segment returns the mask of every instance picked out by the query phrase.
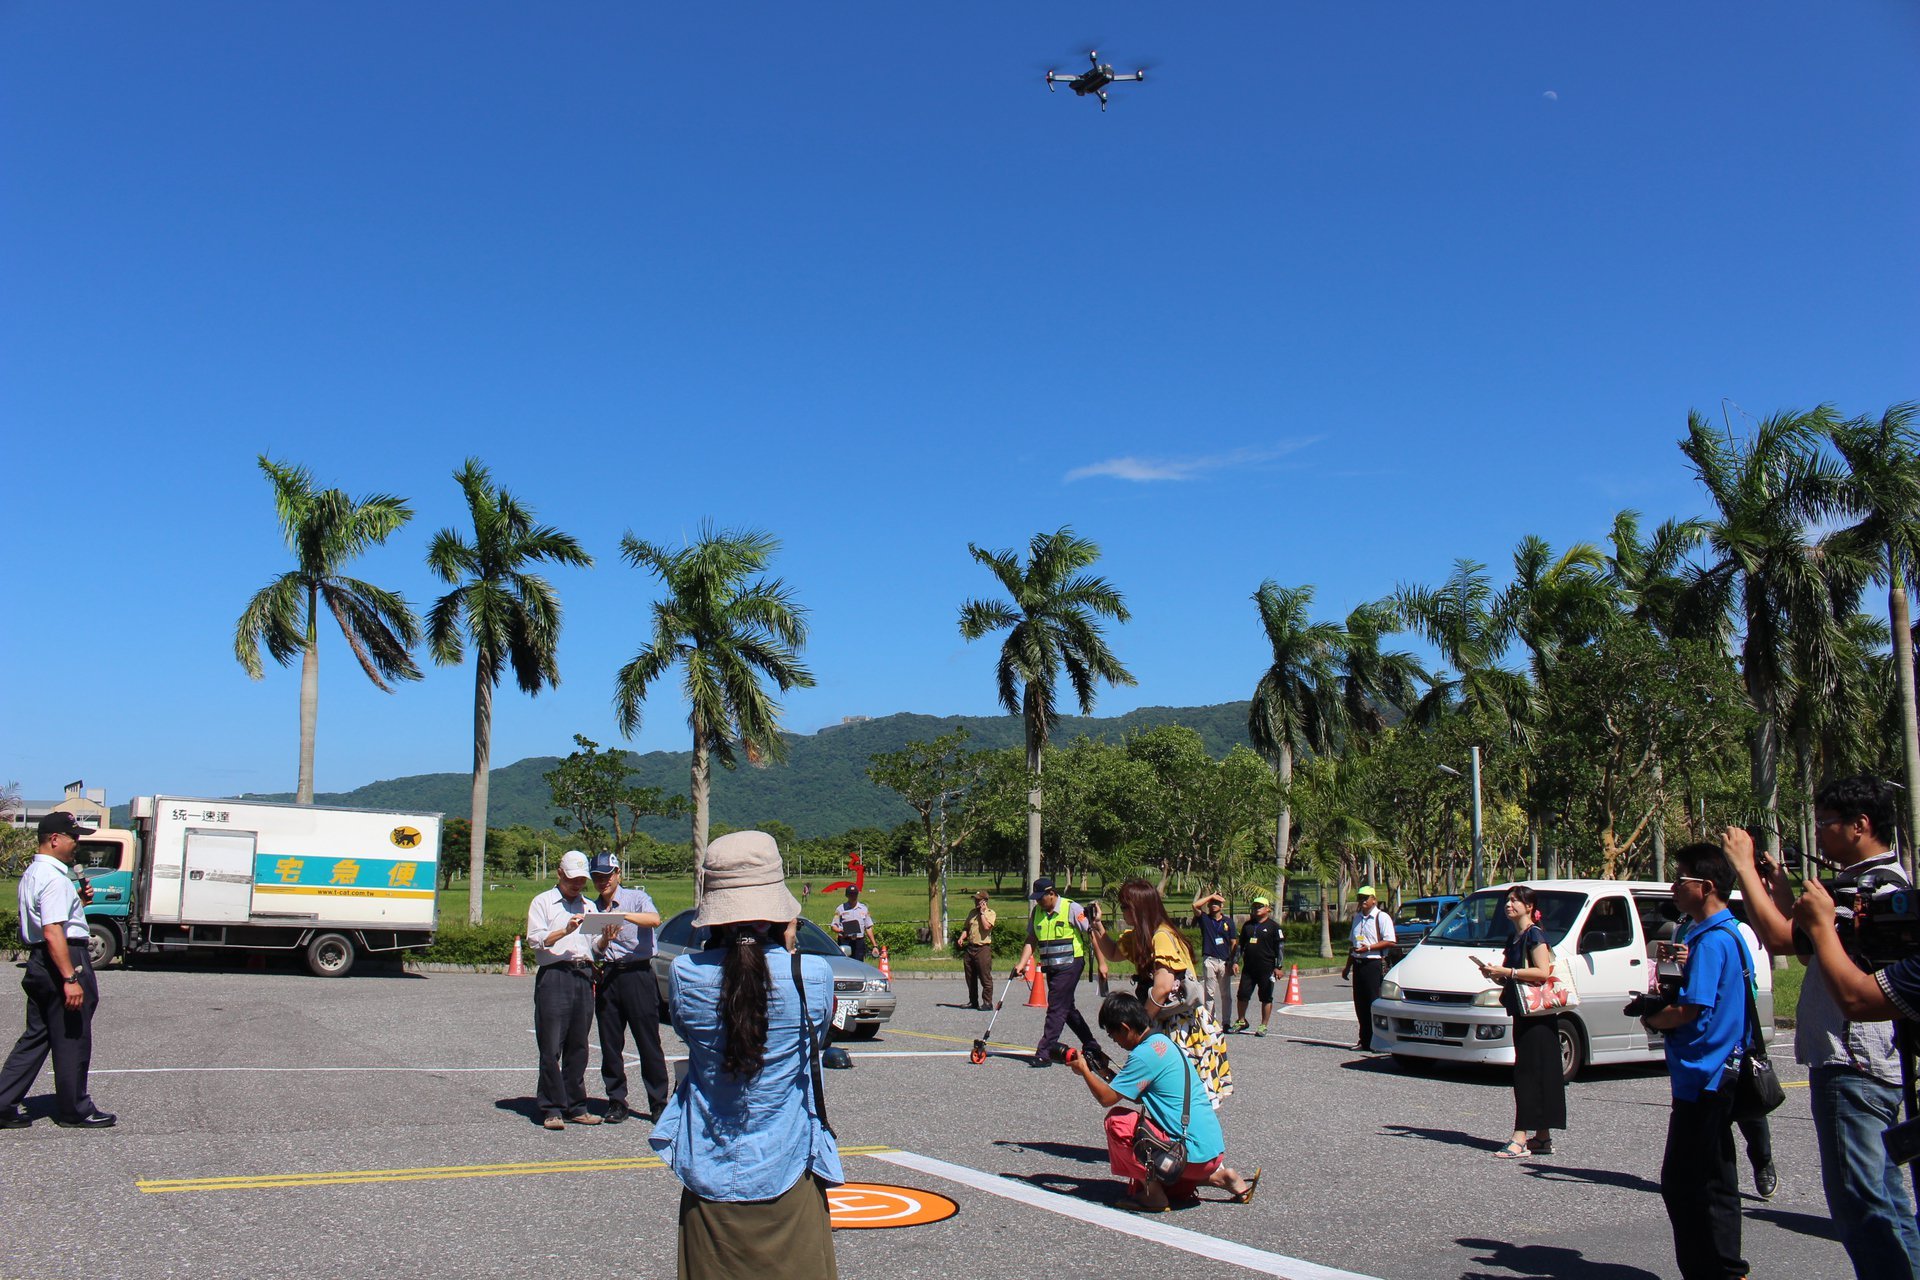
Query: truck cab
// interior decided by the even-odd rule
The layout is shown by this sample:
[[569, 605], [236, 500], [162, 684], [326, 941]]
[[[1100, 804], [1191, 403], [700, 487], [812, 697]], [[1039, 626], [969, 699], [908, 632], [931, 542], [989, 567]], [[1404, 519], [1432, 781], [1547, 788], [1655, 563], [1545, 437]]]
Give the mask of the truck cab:
[[89, 946], [93, 968], [101, 968], [125, 953], [128, 934], [138, 836], [132, 831], [103, 827], [79, 841], [73, 875], [76, 880], [84, 876], [93, 889], [93, 900], [86, 908], [90, 937]]

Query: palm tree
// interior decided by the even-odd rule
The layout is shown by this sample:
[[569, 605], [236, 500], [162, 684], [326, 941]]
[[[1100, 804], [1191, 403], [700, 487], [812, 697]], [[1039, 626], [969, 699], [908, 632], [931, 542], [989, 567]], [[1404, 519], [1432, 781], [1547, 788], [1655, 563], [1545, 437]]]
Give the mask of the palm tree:
[[1390, 600], [1359, 604], [1347, 617], [1335, 661], [1340, 698], [1347, 728], [1363, 740], [1373, 739], [1387, 728], [1386, 709], [1405, 715], [1419, 701], [1420, 685], [1431, 683], [1431, 677], [1412, 655], [1403, 651], [1382, 651], [1383, 638], [1400, 630], [1398, 611]]
[[1027, 824], [1027, 883], [1039, 877], [1041, 849], [1042, 762], [1049, 735], [1057, 720], [1056, 685], [1064, 668], [1083, 716], [1092, 713], [1098, 680], [1117, 686], [1137, 683], [1109, 648], [1100, 619], [1109, 618], [1124, 624], [1130, 617], [1120, 593], [1106, 579], [1085, 572], [1100, 556], [1099, 546], [1065, 528], [1032, 537], [1025, 567], [1014, 550], [987, 551], [970, 542], [969, 554], [992, 573], [1012, 602], [971, 599], [961, 605], [958, 628], [968, 642], [1007, 628], [996, 671], [1000, 703], [1009, 713], [1022, 715], [1029, 777]]
[[1395, 591], [1394, 602], [1412, 629], [1434, 644], [1452, 669], [1452, 676], [1436, 678], [1413, 712], [1417, 723], [1428, 724], [1460, 711], [1498, 728], [1509, 740], [1520, 741], [1535, 711], [1535, 694], [1525, 675], [1498, 665], [1498, 659], [1514, 635], [1511, 611], [1502, 608], [1483, 564], [1463, 558], [1456, 561], [1453, 573], [1437, 588], [1402, 586]]
[[1743, 444], [1720, 436], [1698, 412], [1689, 412], [1687, 437], [1679, 444], [1718, 512], [1703, 523], [1704, 538], [1715, 560], [1695, 575], [1692, 594], [1710, 617], [1736, 609], [1742, 623], [1741, 648], [1743, 678], [1757, 717], [1750, 745], [1751, 794], [1766, 816], [1768, 854], [1779, 860], [1779, 736], [1788, 716], [1794, 683], [1791, 623], [1834, 615], [1829, 579], [1829, 553], [1811, 536], [1810, 525], [1836, 512], [1845, 496], [1846, 476], [1814, 444], [1840, 425], [1830, 405], [1809, 412], [1777, 414], [1758, 424], [1754, 435]]
[[318, 620], [321, 604], [331, 613], [368, 678], [385, 693], [394, 691], [388, 681], [417, 680], [422, 676], [409, 651], [419, 640], [418, 621], [402, 596], [339, 573], [344, 565], [386, 540], [413, 516], [404, 498], [378, 493], [355, 500], [339, 489], [316, 490], [308, 468], [275, 463], [263, 454], [256, 461], [273, 488], [277, 518], [297, 565], [254, 594], [236, 623], [234, 655], [252, 679], [263, 678], [260, 645], [283, 667], [297, 655], [302, 659], [297, 804], [314, 802], [313, 763], [318, 687]]
[[1877, 422], [1863, 417], [1832, 430], [1830, 438], [1849, 468], [1845, 505], [1860, 518], [1849, 532], [1877, 562], [1874, 580], [1888, 582], [1888, 605], [1899, 699], [1902, 754], [1906, 784], [1908, 866], [1913, 868], [1916, 833], [1920, 833], [1920, 726], [1917, 722], [1912, 629], [1906, 583], [1909, 571], [1920, 565], [1920, 440], [1913, 429], [1920, 403], [1906, 402], [1889, 407]]
[[588, 568], [593, 561], [574, 538], [549, 526], [535, 525], [532, 512], [491, 480], [488, 469], [471, 457], [454, 476], [466, 498], [475, 531], [471, 543], [449, 528], [435, 534], [426, 561], [438, 579], [455, 587], [435, 602], [428, 619], [429, 648], [436, 663], [458, 665], [470, 641], [476, 659], [470, 855], [469, 924], [481, 924], [490, 773], [492, 702], [505, 663], [512, 666], [519, 688], [530, 696], [559, 683], [556, 651], [561, 615], [559, 601], [548, 581], [526, 569], [540, 561]]
[[1269, 760], [1275, 770], [1280, 798], [1275, 837], [1275, 902], [1284, 903], [1292, 818], [1291, 791], [1296, 753], [1330, 751], [1347, 719], [1342, 686], [1336, 665], [1348, 636], [1332, 623], [1309, 623], [1306, 614], [1314, 593], [1311, 586], [1282, 588], [1270, 579], [1263, 582], [1252, 596], [1270, 649], [1271, 662], [1258, 681], [1250, 703], [1248, 728], [1252, 746]]
[[718, 531], [704, 522], [694, 544], [672, 551], [625, 533], [621, 545], [622, 557], [633, 566], [651, 570], [661, 578], [667, 595], [652, 606], [653, 636], [616, 675], [615, 707], [622, 732], [631, 738], [641, 724], [641, 707], [650, 685], [678, 661], [685, 667], [684, 686], [693, 740], [691, 773], [692, 827], [696, 899], [703, 895], [713, 758], [730, 770], [737, 765], [736, 746], [754, 763], [784, 760], [788, 750], [778, 724], [781, 708], [761, 682], [769, 679], [781, 692], [814, 686], [814, 678], [797, 656], [806, 639], [805, 613], [782, 580], [760, 577], [780, 543], [760, 530]]

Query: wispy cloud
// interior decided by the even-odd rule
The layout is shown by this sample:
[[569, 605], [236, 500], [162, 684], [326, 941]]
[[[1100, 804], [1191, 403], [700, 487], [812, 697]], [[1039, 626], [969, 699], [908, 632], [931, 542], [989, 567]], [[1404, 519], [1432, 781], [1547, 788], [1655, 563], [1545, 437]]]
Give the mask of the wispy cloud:
[[1136, 482], [1186, 481], [1222, 471], [1251, 467], [1272, 462], [1316, 443], [1322, 437], [1312, 436], [1284, 442], [1266, 448], [1243, 448], [1222, 453], [1179, 457], [1148, 457], [1129, 455], [1109, 459], [1072, 469], [1064, 477], [1065, 483], [1098, 477]]

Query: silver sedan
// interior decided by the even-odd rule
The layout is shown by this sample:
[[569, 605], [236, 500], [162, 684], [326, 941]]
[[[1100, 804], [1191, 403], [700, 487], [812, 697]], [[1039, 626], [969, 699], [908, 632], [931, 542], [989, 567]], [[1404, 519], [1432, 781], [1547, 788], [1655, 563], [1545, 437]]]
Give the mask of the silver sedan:
[[[801, 953], [825, 957], [833, 968], [835, 999], [833, 1026], [836, 1035], [861, 1039], [872, 1038], [895, 1011], [896, 999], [888, 980], [875, 966], [849, 958], [819, 925], [802, 918], [797, 936]], [[686, 909], [666, 921], [659, 930], [652, 965], [660, 991], [660, 1016], [663, 1023], [670, 1019], [672, 961], [683, 953], [705, 947], [707, 929], [693, 927], [693, 909]]]

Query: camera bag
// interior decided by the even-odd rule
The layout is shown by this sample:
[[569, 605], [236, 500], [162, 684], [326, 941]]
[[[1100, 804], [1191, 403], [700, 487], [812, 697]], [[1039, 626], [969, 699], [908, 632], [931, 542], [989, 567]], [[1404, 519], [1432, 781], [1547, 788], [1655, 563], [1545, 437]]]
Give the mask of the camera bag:
[[1746, 1000], [1746, 1042], [1739, 1054], [1739, 1062], [1733, 1096], [1733, 1114], [1736, 1121], [1765, 1117], [1784, 1103], [1785, 1094], [1771, 1063], [1759, 1022], [1746, 943], [1735, 930], [1726, 929], [1734, 936], [1741, 959]]

